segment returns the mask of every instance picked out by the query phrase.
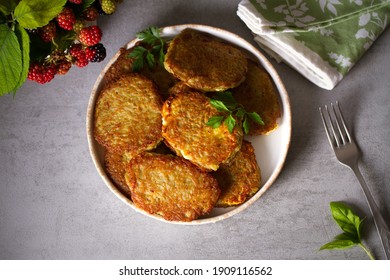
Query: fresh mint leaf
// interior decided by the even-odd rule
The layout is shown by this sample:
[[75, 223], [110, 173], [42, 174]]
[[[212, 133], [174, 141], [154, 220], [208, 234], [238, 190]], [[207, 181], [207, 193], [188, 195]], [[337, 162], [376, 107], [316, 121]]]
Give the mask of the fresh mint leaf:
[[210, 118], [206, 124], [206, 125], [210, 126], [214, 128], [218, 128], [222, 123], [225, 117], [226, 116], [214, 116]]
[[58, 14], [61, 12], [67, 0], [22, 0], [16, 7], [14, 13], [16, 19], [23, 28], [28, 28], [32, 29], [44, 26]]
[[15, 8], [17, 3], [16, 0], [0, 0], [0, 13], [1, 13], [6, 16], [10, 14]]
[[19, 43], [21, 47], [22, 55], [22, 70], [21, 75], [19, 79], [19, 81], [13, 91], [15, 93], [17, 89], [21, 87], [27, 78], [28, 73], [29, 69], [30, 59], [29, 53], [30, 55], [30, 41], [28, 33], [18, 24], [16, 24], [15, 29], [15, 33], [18, 39]]
[[22, 54], [20, 45], [17, 37], [15, 33], [9, 28], [7, 24], [2, 24], [0, 27], [0, 96], [8, 93], [14, 90], [17, 86], [20, 80], [22, 69], [23, 71]]
[[82, 10], [84, 10], [90, 6], [96, 1], [94, 0], [83, 0], [82, 5], [81, 3], [82, 7]]

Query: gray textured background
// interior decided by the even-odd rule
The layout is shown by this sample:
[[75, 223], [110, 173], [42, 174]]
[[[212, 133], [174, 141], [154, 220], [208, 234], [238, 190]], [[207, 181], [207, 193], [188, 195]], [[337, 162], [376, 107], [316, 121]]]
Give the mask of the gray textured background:
[[271, 60], [284, 82], [291, 99], [293, 123], [292, 143], [284, 168], [273, 186], [255, 203], [245, 211], [218, 223], [199, 226], [185, 226], [163, 223], [137, 213], [122, 202], [107, 188], [95, 169], [88, 150], [85, 122], [89, 94], [98, 75], [110, 57], [139, 31], [151, 25], [162, 26], [189, 23], [200, 23], [223, 28], [236, 33], [254, 44], [248, 28], [236, 15], [238, 0], [215, 1], [145, 0], [139, 1], [125, 0], [115, 15], [101, 19], [99, 23], [103, 30], [103, 41], [108, 51], [107, 59], [99, 64], [92, 64], [83, 69], [72, 68], [68, 74], [42, 86], [28, 81], [15, 96], [0, 96], [0, 259], [367, 259], [365, 254], [359, 247], [343, 251], [318, 251], [319, 247], [341, 232], [330, 216], [329, 201], [344, 201], [355, 207], [361, 216], [366, 216], [364, 236], [367, 245], [379, 259], [384, 257], [364, 196], [352, 172], [337, 163], [326, 139], [318, 112], [318, 106], [339, 100], [363, 152], [361, 169], [386, 219], [390, 220], [389, 149], [390, 129], [389, 90], [390, 34], [388, 30], [382, 35], [342, 82], [332, 91], [321, 90], [286, 65]]

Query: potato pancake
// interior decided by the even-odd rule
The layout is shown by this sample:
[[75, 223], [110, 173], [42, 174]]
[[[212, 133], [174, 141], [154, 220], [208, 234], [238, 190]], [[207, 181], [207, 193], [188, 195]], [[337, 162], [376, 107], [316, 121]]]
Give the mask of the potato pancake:
[[143, 151], [155, 148], [162, 139], [161, 126], [162, 119], [161, 112], [162, 100], [154, 83], [147, 78], [139, 74], [131, 73], [123, 76], [108, 86], [103, 90], [98, 98], [95, 109], [95, 120], [94, 135], [97, 142], [112, 152], [121, 153], [127, 152], [132, 157]]
[[105, 166], [108, 173], [110, 177], [118, 188], [126, 197], [130, 198], [130, 191], [125, 181], [125, 168], [128, 164], [131, 158], [126, 153], [122, 153], [112, 152], [107, 150], [105, 154]]
[[[158, 89], [164, 100], [169, 96], [168, 92], [169, 88], [173, 86], [177, 80], [176, 78], [165, 69], [163, 65], [158, 65], [151, 69], [146, 66], [142, 68], [139, 72], [141, 74], [153, 81], [157, 85]], [[129, 49], [121, 48], [120, 50], [120, 54], [114, 63], [110, 67], [105, 74], [106, 83], [110, 84], [124, 74], [133, 73], [132, 66], [134, 60], [128, 56], [130, 52], [134, 49], [134, 47]]]
[[254, 149], [250, 142], [244, 140], [241, 149], [234, 158], [231, 163], [221, 165], [219, 169], [216, 172], [212, 173], [217, 180], [221, 189], [221, 193], [216, 205], [216, 207], [224, 207], [235, 206], [243, 203], [255, 194], [259, 190], [261, 181], [261, 172], [256, 160]]
[[213, 208], [219, 196], [220, 192], [217, 181], [210, 173], [204, 172], [188, 161], [175, 155], [165, 155], [145, 152], [132, 159], [126, 170], [125, 178], [128, 186], [130, 187], [132, 200], [137, 207], [151, 214], [157, 214], [170, 221], [191, 221], [201, 216], [210, 212]]
[[247, 59], [241, 50], [208, 34], [192, 29], [185, 29], [172, 40], [168, 47], [164, 63], [166, 70], [191, 87], [203, 91], [223, 91], [237, 86], [244, 81], [247, 70]]
[[194, 91], [187, 91], [173, 95], [164, 103], [162, 110], [163, 123], [162, 132], [164, 138], [167, 145], [175, 151], [177, 155], [181, 156], [205, 170], [217, 170], [220, 164], [228, 162], [240, 148], [242, 143], [243, 133], [241, 127], [236, 126], [231, 134], [225, 124], [221, 124], [218, 128], [214, 128], [206, 124], [210, 117], [222, 114], [210, 104], [210, 99], [202, 93]]
[[250, 126], [249, 135], [254, 135], [267, 134], [274, 130], [278, 127], [278, 120], [281, 116], [281, 109], [278, 97], [278, 93], [268, 73], [254, 62], [248, 59], [248, 72], [245, 81], [238, 87], [232, 90], [233, 95], [237, 102], [243, 105], [247, 112], [257, 112], [264, 121], [264, 125], [262, 125], [250, 120]]

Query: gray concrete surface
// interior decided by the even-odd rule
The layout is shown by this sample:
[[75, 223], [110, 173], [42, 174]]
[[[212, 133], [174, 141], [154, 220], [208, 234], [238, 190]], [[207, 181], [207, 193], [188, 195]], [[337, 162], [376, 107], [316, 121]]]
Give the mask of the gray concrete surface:
[[344, 201], [355, 207], [360, 215], [366, 216], [363, 238], [378, 259], [384, 257], [375, 228], [362, 192], [354, 175], [335, 160], [325, 136], [318, 112], [318, 106], [338, 100], [342, 103], [346, 118], [359, 142], [362, 152], [361, 169], [387, 221], [390, 221], [390, 148], [389, 144], [390, 134], [390, 78], [390, 31], [386, 31], [338, 86], [332, 91], [323, 90], [308, 81], [290, 67], [271, 60], [284, 82], [291, 99], [293, 126], [291, 147], [284, 168], [273, 186], [255, 203], [245, 211], [218, 223], [199, 226], [185, 226], [163, 223], [137, 213], [113, 195], [98, 175], [88, 151], [85, 122], [90, 91], [99, 73], [113, 54], [139, 31], [151, 25], [162, 26], [189, 23], [199, 23], [223, 28], [236, 33], [254, 44], [250, 31], [236, 15], [238, 1], [127, 0], [123, 2], [114, 16], [104, 18], [99, 21], [104, 33], [103, 42], [107, 48], [108, 58], [100, 64], [92, 64], [83, 69], [73, 68], [68, 74], [42, 86], [28, 81], [15, 96], [0, 96], [0, 259], [368, 259], [360, 247], [342, 251], [319, 251], [319, 247], [341, 232], [330, 216], [329, 205], [330, 201]]

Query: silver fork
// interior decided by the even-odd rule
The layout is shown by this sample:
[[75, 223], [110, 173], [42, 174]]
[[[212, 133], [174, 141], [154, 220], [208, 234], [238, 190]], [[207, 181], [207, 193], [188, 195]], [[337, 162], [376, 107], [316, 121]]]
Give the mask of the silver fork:
[[363, 191], [365, 195], [377, 229], [385, 254], [387, 259], [390, 259], [390, 231], [383, 217], [380, 212], [378, 207], [358, 167], [359, 151], [355, 142], [351, 136], [345, 124], [338, 102], [336, 100], [336, 105], [331, 104], [331, 109], [328, 110], [328, 106], [324, 105], [324, 111], [320, 106], [319, 109], [320, 113], [325, 129], [329, 142], [339, 162], [353, 170], [361, 185]]

